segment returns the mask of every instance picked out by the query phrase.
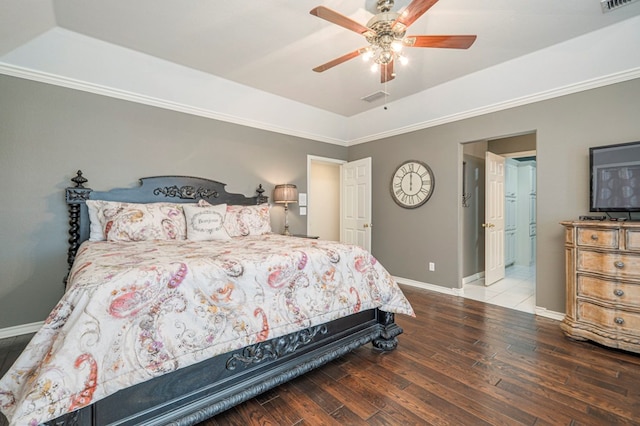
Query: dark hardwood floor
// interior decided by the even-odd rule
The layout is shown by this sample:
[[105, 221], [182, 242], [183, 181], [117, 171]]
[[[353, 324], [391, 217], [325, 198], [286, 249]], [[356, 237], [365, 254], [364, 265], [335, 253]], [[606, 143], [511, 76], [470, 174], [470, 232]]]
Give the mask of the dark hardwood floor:
[[[199, 425], [411, 425], [640, 425], [640, 355], [607, 348], [591, 343], [568, 340], [561, 332], [557, 321], [468, 299], [407, 287], [403, 287], [417, 314], [416, 319], [397, 315], [396, 320], [404, 329], [398, 349], [389, 353], [381, 353], [367, 345], [327, 365], [233, 408]], [[0, 361], [3, 372], [24, 342], [25, 338], [14, 338], [14, 343], [0, 341]]]

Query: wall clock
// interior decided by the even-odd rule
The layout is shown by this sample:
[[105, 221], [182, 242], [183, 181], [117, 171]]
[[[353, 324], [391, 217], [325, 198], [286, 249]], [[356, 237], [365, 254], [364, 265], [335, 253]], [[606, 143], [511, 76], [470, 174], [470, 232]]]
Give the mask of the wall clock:
[[433, 172], [427, 164], [421, 161], [415, 160], [408, 160], [398, 166], [393, 175], [391, 181], [390, 190], [393, 200], [400, 206], [404, 208], [416, 208], [422, 205], [429, 199], [433, 192], [435, 183]]

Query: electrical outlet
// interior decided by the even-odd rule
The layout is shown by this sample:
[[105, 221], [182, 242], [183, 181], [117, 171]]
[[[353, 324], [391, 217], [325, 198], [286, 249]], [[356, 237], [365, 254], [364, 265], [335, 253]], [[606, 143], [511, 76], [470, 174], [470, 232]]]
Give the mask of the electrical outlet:
[[429, 271], [435, 271], [435, 263], [433, 262], [429, 262]]

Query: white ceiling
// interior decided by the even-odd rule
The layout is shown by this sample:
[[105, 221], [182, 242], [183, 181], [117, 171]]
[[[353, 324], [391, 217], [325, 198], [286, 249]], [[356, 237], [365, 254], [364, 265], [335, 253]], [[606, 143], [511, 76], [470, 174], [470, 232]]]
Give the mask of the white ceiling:
[[[406, 34], [477, 34], [477, 41], [469, 50], [413, 48], [406, 51], [410, 61], [406, 67], [396, 66], [397, 77], [385, 85], [380, 83], [378, 74], [371, 73], [368, 66], [357, 58], [322, 73], [313, 72], [312, 68], [367, 44], [361, 35], [308, 14], [314, 6], [324, 5], [365, 25], [375, 8], [374, 0], [247, 0], [243, 1], [125, 0], [3, 0], [0, 4], [0, 63], [13, 64], [37, 63], [50, 74], [53, 66], [44, 61], [73, 61], [80, 73], [88, 57], [60, 58], [75, 51], [70, 48], [48, 59], [42, 52], [40, 58], [25, 60], [29, 45], [53, 34], [71, 44], [73, 38], [106, 42], [129, 55], [140, 53], [267, 93], [348, 118], [429, 90], [528, 55], [550, 50], [555, 46], [636, 17], [640, 16], [640, 0], [608, 13], [602, 13], [600, 0], [440, 0], [410, 27]], [[371, 104], [360, 99], [381, 89], [389, 93], [389, 97]], [[406, 5], [409, 0], [397, 0], [395, 10]], [[458, 92], [462, 99], [467, 92]], [[532, 78], [539, 70], [532, 70]]]

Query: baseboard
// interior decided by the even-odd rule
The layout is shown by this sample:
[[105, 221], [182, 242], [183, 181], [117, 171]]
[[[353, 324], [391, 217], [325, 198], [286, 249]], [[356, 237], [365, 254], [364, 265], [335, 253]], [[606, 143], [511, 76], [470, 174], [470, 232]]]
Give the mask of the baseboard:
[[[446, 294], [464, 297], [464, 290], [461, 288], [449, 288], [435, 285], [395, 276], [393, 278], [400, 284], [401, 284], [424, 289]], [[561, 321], [564, 319], [565, 314], [563, 313], [548, 310], [545, 308], [535, 306], [535, 315], [537, 315], [551, 319]]]
[[566, 314], [558, 312], [552, 311], [550, 311], [545, 308], [536, 306], [535, 310], [535, 314], [541, 316], [555, 320], [561, 321], [564, 319], [565, 315]]
[[485, 274], [484, 271], [482, 271], [463, 278], [462, 281], [463, 286], [475, 281], [479, 280], [484, 278]]
[[449, 288], [413, 280], [394, 276], [393, 278], [400, 284], [404, 284], [409, 286], [416, 287], [424, 289], [457, 296], [462, 296], [462, 288]]
[[41, 328], [44, 323], [43, 321], [31, 323], [0, 329], [0, 339], [3, 339], [37, 332]]

